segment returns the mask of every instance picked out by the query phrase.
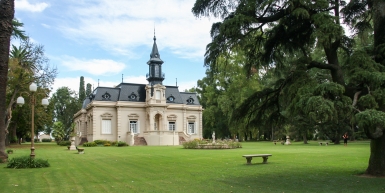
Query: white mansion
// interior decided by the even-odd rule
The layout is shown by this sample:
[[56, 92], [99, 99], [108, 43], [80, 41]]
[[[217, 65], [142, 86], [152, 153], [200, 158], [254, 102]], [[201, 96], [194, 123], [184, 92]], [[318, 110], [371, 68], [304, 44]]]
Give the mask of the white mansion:
[[86, 141], [90, 142], [96, 140], [123, 141], [131, 145], [180, 145], [182, 141], [187, 141], [202, 137], [202, 108], [195, 93], [181, 92], [180, 93], [177, 86], [166, 86], [162, 84], [165, 76], [162, 72], [162, 66], [163, 62], [160, 58], [156, 42], [155, 35], [150, 59], [147, 63], [149, 67], [149, 72], [147, 75], [148, 84], [121, 83], [115, 87], [98, 87], [84, 100], [82, 108], [74, 115], [75, 131], [78, 135], [76, 139], [76, 144], [81, 144]]

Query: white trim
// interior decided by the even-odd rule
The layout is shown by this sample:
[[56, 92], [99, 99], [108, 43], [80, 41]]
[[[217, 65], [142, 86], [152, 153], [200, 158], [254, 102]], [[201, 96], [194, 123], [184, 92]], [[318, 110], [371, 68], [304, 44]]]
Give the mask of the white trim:
[[137, 124], [137, 133], [140, 133], [140, 121], [138, 119]]

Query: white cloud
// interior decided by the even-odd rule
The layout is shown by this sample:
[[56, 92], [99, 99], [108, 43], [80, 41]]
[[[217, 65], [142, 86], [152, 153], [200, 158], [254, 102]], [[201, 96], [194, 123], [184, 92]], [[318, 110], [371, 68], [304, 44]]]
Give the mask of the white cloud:
[[153, 31], [155, 25], [158, 47], [160, 50], [165, 49], [169, 49], [181, 57], [186, 58], [202, 58], [204, 54], [206, 45], [211, 41], [209, 33], [212, 22], [207, 19], [198, 19], [193, 16], [191, 9], [193, 7], [195, 0], [170, 0], [164, 1], [142, 0], [121, 1], [99, 0], [100, 1], [84, 2], [88, 6], [82, 6], [78, 4], [70, 9], [68, 16], [72, 18], [61, 22], [60, 30], [69, 38], [84, 42], [93, 42], [103, 47], [106, 51], [115, 52], [127, 55], [131, 57], [135, 57], [132, 50], [140, 46], [151, 47]]
[[47, 24], [43, 23], [41, 25], [46, 28], [51, 28], [51, 26]]
[[94, 75], [108, 75], [115, 74], [120, 72], [125, 68], [125, 64], [123, 63], [107, 59], [94, 59], [88, 60], [84, 59], [80, 59], [68, 56], [64, 56], [61, 63], [71, 71], [81, 71]]
[[[79, 92], [80, 81], [80, 77], [66, 77], [62, 78], [56, 78], [53, 87], [52, 85], [52, 90], [51, 94], [55, 93], [56, 92], [58, 88], [64, 87], [68, 87], [69, 88], [77, 93]], [[97, 87], [99, 86], [97, 85], [104, 87], [112, 87], [118, 84], [116, 82], [102, 81], [97, 82], [99, 81], [88, 77], [84, 77], [85, 87], [86, 90], [86, 86], [89, 82], [92, 86], [91, 88], [92, 90]]]
[[44, 2], [32, 4], [27, 0], [16, 0], [15, 3], [15, 7], [17, 10], [33, 12], [40, 12], [44, 11], [48, 6], [49, 8], [49, 4]]
[[128, 76], [124, 78], [124, 82], [127, 83], [131, 83], [144, 84], [148, 84], [148, 81], [147, 81], [145, 76]]
[[196, 81], [191, 81], [187, 82], [182, 82], [178, 83], [178, 88], [180, 92], [184, 92], [187, 88], [187, 90], [197, 86], [196, 83], [197, 85]]

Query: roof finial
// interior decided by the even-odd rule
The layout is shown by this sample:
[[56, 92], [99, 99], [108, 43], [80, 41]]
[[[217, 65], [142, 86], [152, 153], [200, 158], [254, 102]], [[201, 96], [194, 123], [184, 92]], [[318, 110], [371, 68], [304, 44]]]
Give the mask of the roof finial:
[[155, 30], [155, 22], [154, 24], [154, 36], [153, 40], [156, 41]]

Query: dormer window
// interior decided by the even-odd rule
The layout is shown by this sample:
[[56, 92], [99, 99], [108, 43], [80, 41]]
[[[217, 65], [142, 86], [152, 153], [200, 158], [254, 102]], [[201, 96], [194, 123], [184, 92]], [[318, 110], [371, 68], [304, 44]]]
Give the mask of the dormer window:
[[174, 102], [175, 100], [175, 96], [174, 98], [171, 94], [170, 98], [169, 96], [167, 100], [170, 102]]
[[107, 91], [106, 93], [102, 95], [103, 100], [110, 100], [111, 96]]
[[134, 93], [134, 91], [132, 94], [128, 96], [129, 100], [136, 100], [137, 98], [137, 97]]
[[190, 96], [187, 100], [187, 104], [193, 104], [194, 103], [194, 99]]

